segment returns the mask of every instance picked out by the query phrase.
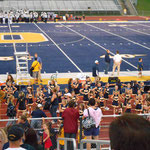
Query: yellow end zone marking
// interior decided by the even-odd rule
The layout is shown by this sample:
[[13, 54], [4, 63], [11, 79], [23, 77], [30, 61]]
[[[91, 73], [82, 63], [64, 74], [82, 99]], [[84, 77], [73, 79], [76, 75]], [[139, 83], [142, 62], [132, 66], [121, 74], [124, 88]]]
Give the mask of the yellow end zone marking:
[[[14, 33], [0, 33], [0, 43], [35, 43], [48, 41], [48, 39], [41, 33], [35, 33], [29, 32], [25, 33], [21, 32], [16, 32]], [[7, 40], [3, 39], [4, 35], [20, 35], [21, 39], [17, 40], [19, 39], [15, 40]]]

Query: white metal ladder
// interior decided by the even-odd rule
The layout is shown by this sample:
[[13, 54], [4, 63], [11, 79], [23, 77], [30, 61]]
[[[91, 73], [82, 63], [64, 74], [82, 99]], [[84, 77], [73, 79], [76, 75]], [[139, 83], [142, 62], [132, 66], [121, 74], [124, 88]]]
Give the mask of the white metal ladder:
[[29, 82], [30, 80], [28, 65], [28, 58], [29, 56], [28, 47], [26, 43], [26, 49], [25, 51], [21, 51], [17, 52], [17, 50], [14, 54], [16, 57], [16, 79], [17, 85], [20, 83]]

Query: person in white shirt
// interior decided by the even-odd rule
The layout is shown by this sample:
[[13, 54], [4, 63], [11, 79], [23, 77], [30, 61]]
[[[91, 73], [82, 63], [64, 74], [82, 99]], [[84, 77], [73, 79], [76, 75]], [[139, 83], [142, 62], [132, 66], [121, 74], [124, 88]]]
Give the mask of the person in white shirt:
[[113, 71], [112, 75], [114, 75], [114, 73], [117, 66], [117, 74], [119, 77], [120, 70], [120, 66], [122, 62], [122, 58], [120, 54], [119, 56], [119, 51], [117, 51], [115, 57], [114, 55], [113, 62], [114, 62], [113, 65]]
[[[84, 130], [84, 134], [86, 137], [86, 139], [91, 140], [93, 137], [95, 141], [96, 140], [100, 139], [99, 138], [100, 130], [100, 124], [103, 114], [102, 115], [102, 110], [100, 108], [96, 107], [96, 100], [93, 98], [89, 100], [89, 105], [90, 105], [87, 110], [86, 108], [83, 113], [83, 119], [90, 116], [91, 117], [94, 119], [95, 123], [95, 127], [92, 128], [88, 130]], [[91, 144], [89, 143], [87, 143], [87, 150], [91, 150]]]
[[20, 146], [21, 141], [22, 139], [23, 133], [23, 129], [20, 127], [16, 125], [13, 125], [8, 131], [8, 136], [9, 144], [9, 148], [5, 149], [6, 150], [27, 150], [21, 147]]

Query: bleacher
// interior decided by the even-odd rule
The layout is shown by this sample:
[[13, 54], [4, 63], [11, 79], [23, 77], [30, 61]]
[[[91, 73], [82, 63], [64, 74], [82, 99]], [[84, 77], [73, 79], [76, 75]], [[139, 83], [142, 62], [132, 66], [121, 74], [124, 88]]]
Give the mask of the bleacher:
[[28, 9], [31, 11], [68, 11], [105, 11], [120, 11], [120, 7], [121, 8], [118, 2], [118, 0], [3, 0], [5, 1], [0, 1], [0, 9], [5, 10], [6, 8], [11, 9], [11, 8], [20, 9]]

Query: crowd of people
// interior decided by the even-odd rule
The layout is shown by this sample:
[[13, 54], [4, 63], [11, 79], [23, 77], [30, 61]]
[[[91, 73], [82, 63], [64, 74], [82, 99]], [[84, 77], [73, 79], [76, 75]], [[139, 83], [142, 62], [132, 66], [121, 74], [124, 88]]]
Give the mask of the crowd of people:
[[[103, 83], [100, 77], [96, 78], [95, 82], [92, 82], [90, 77], [87, 76], [85, 81], [80, 82], [78, 78], [74, 79], [70, 78], [68, 82], [68, 86], [63, 91], [55, 80], [50, 80], [46, 86], [39, 84], [35, 89], [34, 85], [30, 81], [26, 87], [26, 92], [20, 91], [16, 88], [15, 82], [12, 76], [8, 75], [5, 86], [2, 91], [2, 96], [5, 95], [5, 104], [8, 105], [7, 112], [7, 116], [11, 119], [17, 117], [23, 125], [23, 128], [27, 128], [30, 126], [36, 129], [41, 129], [43, 121], [40, 119], [48, 117], [43, 109], [49, 110], [51, 117], [57, 117], [59, 116], [63, 118], [63, 122], [55, 118], [50, 123], [59, 125], [63, 123], [63, 129], [64, 137], [75, 138], [78, 132], [78, 122], [79, 116], [83, 116], [83, 119], [88, 117], [87, 109], [89, 111], [91, 116], [95, 119], [96, 123], [95, 128], [90, 131], [84, 131], [84, 135], [87, 139], [91, 139], [93, 137], [98, 140], [99, 132], [99, 126], [101, 121], [102, 115], [105, 111], [113, 109], [113, 114], [136, 113], [149, 113], [150, 109], [150, 90], [146, 94], [144, 91], [144, 82], [136, 82], [123, 84], [119, 79], [116, 83]], [[9, 121], [6, 126], [9, 126], [16, 123], [13, 121]], [[87, 149], [90, 150], [90, 145], [87, 145]], [[36, 118], [36, 120], [29, 119], [26, 118]], [[45, 125], [43, 128], [46, 129]], [[28, 119], [30, 123], [28, 123]], [[70, 146], [68, 143], [68, 147]]]
[[18, 10], [12, 10], [8, 11], [0, 10], [0, 22], [1, 24], [5, 24], [10, 23], [8, 24], [23, 22], [29, 23], [41, 21], [47, 23], [47, 21], [52, 20], [56, 21], [56, 19], [60, 19], [66, 21], [69, 19], [74, 20], [85, 20], [85, 15], [84, 15], [81, 17], [75, 16], [72, 14], [70, 14], [66, 13], [65, 15], [61, 16], [60, 16], [54, 12], [44, 12], [30, 11], [27, 9], [22, 9]]
[[[87, 139], [94, 139], [98, 140], [100, 133], [100, 125], [102, 118], [104, 112], [110, 110], [112, 114], [137, 113], [150, 113], [150, 90], [145, 92], [144, 87], [145, 87], [144, 82], [138, 82], [138, 81], [123, 83], [118, 79], [113, 83], [105, 82], [107, 83], [102, 82], [99, 76], [99, 63], [96, 59], [93, 69], [93, 77], [95, 77], [94, 83], [88, 75], [84, 81], [77, 78], [76, 79], [70, 78], [68, 81], [68, 87], [62, 90], [55, 80], [49, 80], [47, 87], [42, 84], [38, 84], [38, 80], [42, 83], [41, 73], [42, 65], [42, 61], [40, 57], [35, 53], [31, 67], [33, 72], [34, 82], [35, 83], [29, 82], [25, 89], [23, 90], [18, 89], [12, 76], [9, 74], [7, 78], [5, 86], [0, 90], [0, 97], [3, 102], [5, 101], [5, 105], [7, 105], [7, 115], [9, 119], [13, 119], [18, 118], [18, 122], [15, 120], [9, 120], [7, 124], [8, 130], [7, 135], [9, 143], [4, 143], [3, 150], [10, 150], [14, 148], [19, 150], [30, 149], [41, 150], [43, 146], [47, 150], [50, 148], [55, 150], [56, 146], [56, 136], [54, 141], [52, 138], [52, 126], [53, 124], [59, 128], [58, 136], [61, 137], [72, 138], [76, 139], [77, 136], [79, 136], [79, 126], [79, 119], [80, 115], [83, 120], [91, 116], [94, 120], [94, 127], [87, 130], [84, 128], [83, 136]], [[117, 51], [116, 57], [114, 57], [114, 61], [113, 72], [114, 73], [116, 67], [118, 67], [118, 74], [119, 76], [120, 66], [122, 59]], [[108, 49], [105, 58], [107, 68], [104, 72], [107, 74], [109, 70], [109, 51]], [[72, 142], [67, 142], [67, 147], [69, 150], [73, 150], [73, 146]], [[47, 116], [55, 117], [50, 121], [46, 121]], [[64, 146], [64, 142], [60, 141], [60, 146], [62, 150], [63, 150]], [[86, 148], [89, 150], [91, 149], [91, 145], [87, 144]], [[29, 139], [33, 137], [36, 139], [34, 143]], [[138, 64], [141, 68], [141, 59]], [[46, 110], [48, 110], [50, 114], [45, 113]], [[56, 117], [61, 117], [61, 120]]]

